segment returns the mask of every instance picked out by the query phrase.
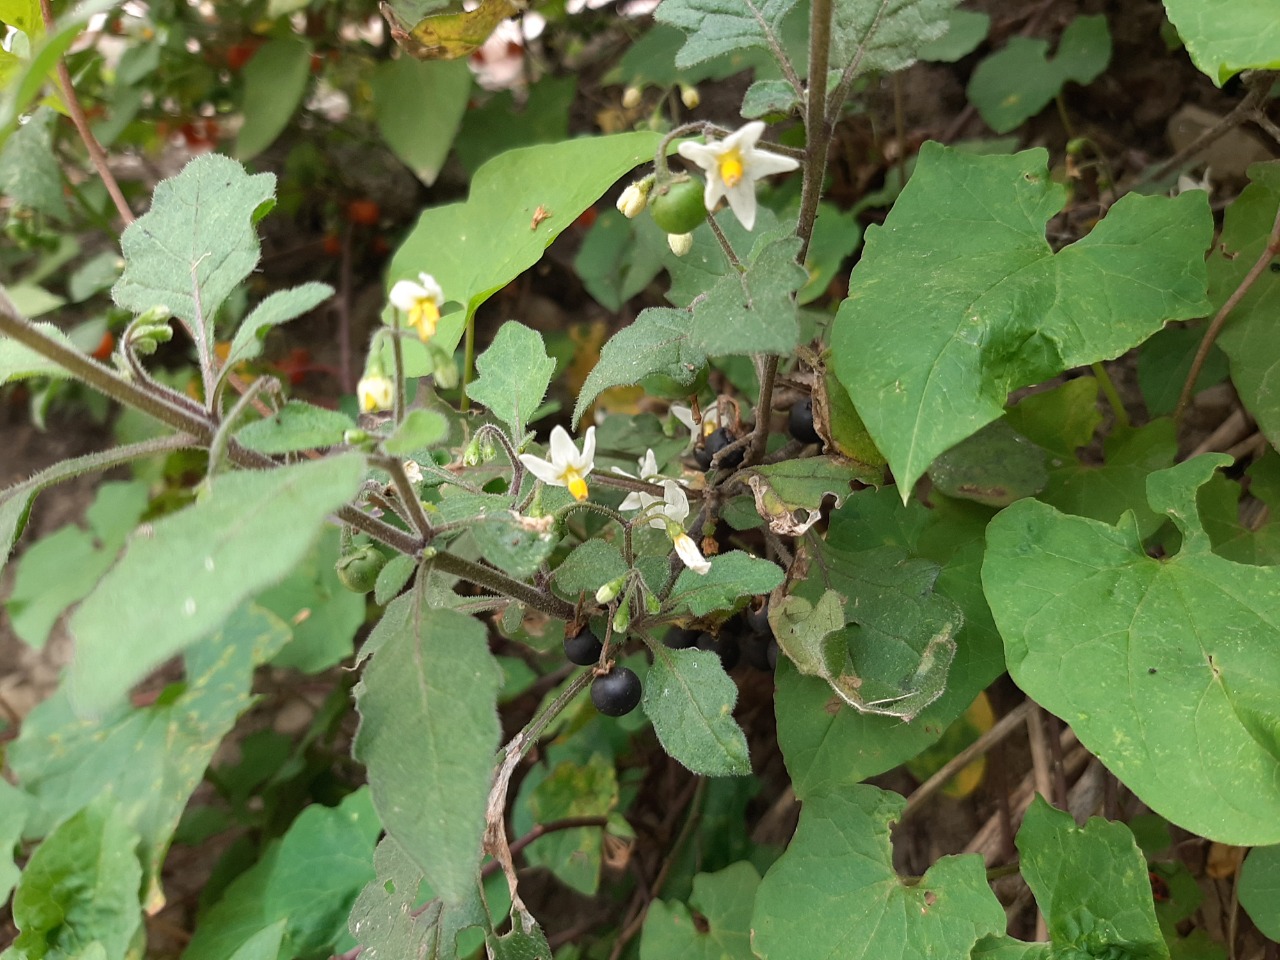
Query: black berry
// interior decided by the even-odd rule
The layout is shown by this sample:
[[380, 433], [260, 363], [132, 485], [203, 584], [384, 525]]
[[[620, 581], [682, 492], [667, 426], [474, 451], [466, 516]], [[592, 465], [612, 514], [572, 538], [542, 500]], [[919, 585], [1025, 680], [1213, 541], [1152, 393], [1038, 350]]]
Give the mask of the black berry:
[[771, 645], [776, 646], [775, 641], [759, 634], [749, 634], [742, 640], [742, 649], [744, 658], [749, 665], [756, 669], [768, 672], [774, 670], [769, 658], [769, 650]]
[[[695, 458], [702, 469], [706, 470], [711, 468], [713, 457], [721, 450], [726, 447], [737, 439], [726, 427], [720, 427], [705, 438], [703, 445], [699, 450], [695, 451]], [[745, 455], [745, 447], [740, 447], [727, 456], [721, 458], [718, 465], [719, 469], [733, 469], [741, 464]]]
[[591, 699], [599, 712], [608, 716], [618, 717], [628, 714], [639, 704], [642, 696], [642, 688], [640, 679], [633, 671], [625, 667], [615, 667], [610, 673], [595, 677], [591, 687]]
[[744, 615], [748, 627], [755, 634], [772, 638], [772, 630], [768, 618], [769, 607], [767, 597], [758, 608], [753, 605], [747, 607]]
[[814, 426], [812, 403], [812, 396], [796, 402], [790, 409], [788, 421], [788, 430], [796, 440], [806, 444], [819, 443], [821, 439]]
[[720, 658], [723, 668], [727, 671], [731, 670], [738, 663], [741, 656], [741, 651], [738, 641], [734, 638], [729, 636], [717, 638], [709, 633], [703, 633], [698, 637], [696, 645], [698, 649], [716, 652]]
[[584, 626], [576, 636], [564, 636], [563, 647], [566, 658], [572, 663], [583, 666], [589, 666], [597, 663], [602, 652], [603, 646], [601, 642], [589, 627]]
[[694, 646], [697, 642], [699, 635], [698, 631], [674, 627], [666, 633], [663, 641], [665, 646], [671, 649], [685, 649]]

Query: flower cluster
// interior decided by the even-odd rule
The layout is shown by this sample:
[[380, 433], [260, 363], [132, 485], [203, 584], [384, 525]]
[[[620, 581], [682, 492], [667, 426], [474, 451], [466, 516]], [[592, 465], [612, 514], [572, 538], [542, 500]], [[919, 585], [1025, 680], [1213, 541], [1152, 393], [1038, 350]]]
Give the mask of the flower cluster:
[[[638, 463], [640, 471], [639, 479], [649, 482], [659, 482], [663, 489], [663, 497], [642, 491], [630, 492], [618, 508], [623, 511], [638, 510], [647, 512], [656, 507], [656, 514], [648, 519], [649, 526], [665, 530], [671, 538], [677, 554], [685, 565], [699, 574], [706, 574], [710, 569], [710, 563], [702, 555], [693, 539], [684, 530], [683, 525], [690, 512], [687, 496], [678, 481], [662, 477], [658, 470], [654, 451], [650, 448]], [[614, 472], [622, 476], [632, 476], [617, 468], [613, 468]]]

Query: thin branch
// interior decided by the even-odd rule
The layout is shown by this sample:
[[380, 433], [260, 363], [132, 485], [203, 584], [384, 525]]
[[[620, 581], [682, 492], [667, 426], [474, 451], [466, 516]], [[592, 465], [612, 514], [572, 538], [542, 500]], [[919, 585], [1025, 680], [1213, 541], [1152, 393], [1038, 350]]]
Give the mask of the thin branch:
[[805, 104], [806, 156], [799, 217], [796, 232], [802, 242], [796, 261], [802, 265], [805, 261], [815, 222], [823, 185], [834, 119], [828, 116], [827, 103], [828, 98], [827, 79], [831, 41], [831, 27], [833, 15], [833, 0], [813, 0], [810, 16], [809, 55], [809, 89]]
[[445, 552], [440, 552], [433, 555], [433, 563], [443, 572], [460, 577], [477, 585], [507, 596], [558, 619], [570, 621], [574, 614], [573, 606], [552, 594], [515, 579], [491, 567]]
[[[124, 195], [109, 166], [106, 154], [90, 128], [86, 115], [78, 99], [67, 67], [63, 58], [59, 57], [56, 69], [64, 104], [96, 170], [126, 227], [134, 221], [134, 215]], [[40, 0], [40, 7], [46, 33], [51, 35], [57, 30], [50, 0]]]
[[410, 521], [425, 542], [429, 542], [435, 535], [435, 531], [423, 508], [422, 503], [408, 478], [402, 462], [399, 458], [392, 456], [377, 457], [374, 462], [388, 472], [396, 488], [398, 498], [404, 507]]
[[1213, 344], [1220, 333], [1230, 313], [1249, 291], [1272, 261], [1280, 252], [1280, 209], [1278, 209], [1267, 243], [1256, 261], [1239, 285], [1223, 305], [1204, 334], [1182, 389], [1174, 414], [1175, 422], [1181, 422], [1192, 396], [1194, 388]]
[[1229, 131], [1260, 114], [1262, 105], [1266, 102], [1270, 89], [1270, 83], [1259, 83], [1249, 86], [1249, 91], [1236, 107], [1214, 125], [1206, 129], [1190, 143], [1167, 160], [1157, 166], [1144, 171], [1136, 181], [1135, 186], [1154, 181], [1158, 181], [1174, 170], [1180, 167]]

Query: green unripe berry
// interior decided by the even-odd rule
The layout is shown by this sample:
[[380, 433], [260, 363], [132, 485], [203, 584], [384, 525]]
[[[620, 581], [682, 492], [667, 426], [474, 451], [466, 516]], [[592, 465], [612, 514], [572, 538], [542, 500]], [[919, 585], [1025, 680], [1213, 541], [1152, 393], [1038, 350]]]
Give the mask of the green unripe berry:
[[347, 589], [357, 593], [367, 593], [374, 588], [379, 574], [387, 562], [386, 556], [374, 546], [366, 545], [350, 552], [340, 558], [335, 567], [338, 578]]
[[700, 180], [686, 176], [681, 176], [654, 187], [649, 198], [648, 209], [655, 223], [668, 234], [688, 234], [704, 221], [706, 214], [704, 199], [704, 186]]

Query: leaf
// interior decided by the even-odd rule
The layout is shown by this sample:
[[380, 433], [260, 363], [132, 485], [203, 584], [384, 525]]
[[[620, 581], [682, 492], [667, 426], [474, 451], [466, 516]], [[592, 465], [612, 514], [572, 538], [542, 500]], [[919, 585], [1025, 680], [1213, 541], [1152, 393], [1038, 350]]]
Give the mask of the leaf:
[[[757, 510], [761, 517], [769, 521], [771, 529], [780, 534], [796, 536], [806, 531], [821, 515], [820, 509], [827, 496], [833, 496], [837, 509], [850, 493], [850, 483], [855, 477], [854, 470], [830, 457], [819, 456], [785, 461], [753, 469], [746, 479], [753, 492]], [[805, 510], [807, 518], [797, 524], [794, 513]]]
[[795, 298], [798, 305], [808, 304], [823, 296], [836, 278], [846, 260], [860, 244], [862, 239], [862, 228], [856, 216], [830, 203], [820, 202], [811, 240], [806, 256], [805, 267], [808, 279]]
[[56, 117], [55, 111], [48, 107], [40, 107], [9, 138], [0, 151], [0, 193], [18, 205], [66, 222], [71, 218], [64, 198], [61, 168], [53, 153], [53, 122]]
[[354, 495], [365, 475], [364, 459], [355, 454], [261, 471], [247, 471], [217, 476], [203, 499], [184, 510], [158, 520], [129, 544], [123, 557], [82, 604], [70, 622], [78, 653], [69, 671], [69, 696], [78, 713], [96, 714], [119, 700], [130, 686], [163, 661], [213, 631], [249, 596], [283, 578], [303, 558], [326, 518]]
[[[1142, 345], [1138, 354], [1137, 366], [1138, 382], [1149, 413], [1153, 416], [1167, 416], [1173, 413], [1197, 351], [1204, 335], [1204, 324], [1176, 325], [1165, 327]], [[1228, 361], [1219, 344], [1215, 340], [1197, 378], [1193, 395], [1226, 379], [1228, 375]], [[1217, 261], [1216, 250], [1210, 257], [1211, 291], [1215, 285], [1212, 278]]]
[[6, 758], [25, 790], [38, 800], [27, 829], [40, 836], [100, 796], [111, 797], [118, 820], [140, 835], [140, 854], [155, 905], [164, 903], [159, 888], [160, 868], [182, 813], [226, 733], [253, 701], [250, 690], [254, 667], [265, 662], [290, 639], [287, 624], [263, 609], [247, 605], [236, 611], [216, 634], [189, 652], [185, 681], [148, 707], [121, 706], [97, 720], [77, 719], [65, 689], [37, 706], [25, 719], [19, 737], [10, 747]]
[[[594, 752], [586, 762], [562, 761], [554, 766], [529, 795], [528, 804], [535, 823], [544, 825], [560, 819], [609, 815], [619, 803], [619, 787], [612, 759]], [[566, 885], [588, 896], [593, 896], [598, 890], [604, 835], [603, 827], [582, 827], [573, 829], [553, 831], [538, 839], [526, 849], [525, 855], [529, 865], [545, 867]]]
[[917, 51], [920, 60], [953, 63], [972, 53], [987, 36], [990, 28], [990, 16], [985, 13], [954, 8], [949, 15], [948, 31], [940, 37], [924, 44]]
[[930, 956], [967, 957], [973, 944], [984, 935], [1004, 932], [1006, 922], [1003, 910], [988, 886], [981, 857], [973, 855], [942, 857], [915, 885], [906, 885], [893, 868], [889, 829], [906, 803], [902, 796], [859, 784], [810, 797], [804, 803], [796, 833], [782, 856], [770, 867], [758, 889], [752, 921], [752, 948], [761, 960], [810, 960], [815, 957], [891, 960]]
[[390, 33], [399, 46], [416, 59], [454, 59], [468, 56], [479, 48], [502, 21], [520, 13], [523, 8], [518, 0], [480, 0], [474, 8], [460, 13], [439, 14], [425, 17], [411, 27], [404, 23], [389, 3], [380, 3], [380, 9], [390, 26]]
[[1219, 87], [1236, 74], [1247, 69], [1280, 70], [1280, 18], [1274, 0], [1259, 3], [1254, 0], [1222, 0], [1209, 7], [1195, 0], [1164, 0], [1167, 16], [1178, 32], [1194, 64]]
[[[62, 378], [70, 375], [64, 368], [28, 347], [14, 340], [0, 336], [0, 385], [34, 377], [45, 376]], [[64, 346], [80, 352], [61, 330], [49, 323], [36, 323], [32, 325], [45, 335], [57, 340]]]
[[[658, 133], [638, 132], [534, 146], [508, 151], [484, 164], [474, 177], [468, 201], [426, 209], [393, 258], [387, 283], [414, 278], [425, 269], [439, 282], [447, 299], [462, 303], [465, 309], [442, 318], [433, 343], [450, 354], [460, 341], [463, 329], [486, 299], [540, 259], [545, 248], [621, 176], [642, 162], [651, 161], [661, 138]], [[534, 229], [529, 227], [537, 207], [551, 214]], [[575, 170], [575, 177], [564, 177], [565, 170]], [[450, 243], [441, 244], [440, 237], [450, 237]]]
[[889, 73], [905, 69], [917, 60], [924, 45], [945, 35], [950, 25], [949, 14], [959, 0], [841, 0], [833, 5], [831, 64], [847, 64], [846, 71], [855, 77], [874, 72]]
[[326, 956], [343, 952], [352, 944], [346, 932], [346, 918], [360, 891], [374, 878], [373, 855], [381, 825], [371, 803], [369, 789], [363, 788], [346, 796], [336, 808], [312, 804], [302, 810], [283, 837], [270, 843], [261, 859], [231, 882], [215, 905], [202, 914], [182, 960], [222, 960], [280, 922], [285, 921], [280, 957]]
[[689, 909], [677, 902], [655, 900], [645, 917], [640, 944], [640, 960], [667, 960], [676, 956], [688, 960], [755, 960], [750, 944], [752, 910], [760, 878], [754, 866], [744, 860], [713, 873], [699, 873], [693, 878], [689, 906], [705, 919], [705, 931], [695, 923]]
[[930, 468], [930, 478], [935, 488], [945, 495], [998, 507], [1005, 506], [1018, 499], [1039, 493], [1048, 482], [1045, 451], [1019, 433], [1002, 419], [986, 426], [936, 458]]
[[345, 414], [297, 400], [290, 400], [272, 415], [248, 424], [235, 432], [235, 439], [248, 449], [272, 455], [339, 446], [343, 444], [346, 432], [355, 428], [355, 423]]
[[559, 592], [575, 600], [579, 594], [584, 592], [592, 594], [602, 585], [627, 573], [627, 566], [617, 545], [598, 538], [593, 538], [576, 547], [553, 572], [553, 580]]
[[1094, 957], [1111, 955], [1167, 958], [1169, 953], [1155, 916], [1147, 862], [1127, 825], [1092, 816], [1084, 827], [1078, 827], [1071, 814], [1055, 809], [1037, 794], [1026, 813], [1017, 837], [1021, 871], [1035, 896], [1056, 951]]
[[234, 154], [242, 162], [253, 158], [272, 145], [285, 129], [301, 103], [309, 82], [312, 47], [309, 41], [292, 35], [269, 40], [260, 47], [242, 70], [244, 89], [240, 110], [245, 120], [237, 133]]
[[478, 621], [451, 610], [427, 607], [418, 588], [391, 602], [365, 647], [375, 652], [355, 690], [360, 722], [353, 753], [368, 769], [373, 799], [388, 834], [396, 839], [447, 905], [463, 903], [475, 886], [481, 855], [481, 838], [485, 825], [485, 808], [492, 777], [492, 757], [501, 735], [495, 706], [502, 675], [488, 649], [486, 632]]
[[1173, 199], [1130, 195], [1115, 204], [1090, 235], [1054, 254], [1043, 236], [1043, 223], [1062, 206], [1063, 191], [1048, 178], [1042, 149], [1010, 156], [970, 156], [927, 142], [914, 173], [882, 227], [868, 230], [865, 249], [851, 279], [852, 296], [840, 306], [832, 335], [835, 372], [851, 396], [877, 446], [888, 456], [904, 503], [917, 480], [937, 455], [1001, 415], [1010, 390], [1042, 381], [1064, 370], [1120, 355], [1168, 321], [1205, 313], [1203, 255], [1212, 230], [1203, 192], [1194, 190]]
[[1195, 515], [1195, 491], [1227, 457], [1213, 454], [1150, 475], [1147, 487], [1152, 508], [1171, 517], [1183, 533], [1180, 553], [1158, 560], [1148, 557], [1129, 517], [1115, 527], [1063, 514], [1030, 499], [1012, 505], [991, 522], [981, 580], [1004, 641], [1010, 674], [1029, 695], [1071, 724], [1083, 743], [1153, 810], [1189, 830], [1225, 843], [1262, 844], [1280, 841], [1280, 767], [1280, 661], [1267, 653], [1277, 641], [1276, 623], [1280, 622], [1280, 569], [1236, 564], [1215, 555]]
[[[471, 72], [465, 63], [421, 62], [408, 56], [377, 64], [371, 81], [375, 119], [382, 138], [400, 160], [428, 187], [434, 183], [447, 157], [464, 114], [472, 84]], [[429, 116], [424, 116], [423, 104], [431, 104]]]
[[139, 314], [159, 305], [167, 306], [197, 342], [203, 355], [213, 356], [214, 317], [231, 292], [249, 275], [258, 262], [260, 250], [254, 226], [255, 213], [273, 198], [275, 179], [271, 174], [248, 175], [238, 162], [212, 152], [193, 159], [179, 174], [158, 183], [153, 193], [151, 210], [126, 228], [120, 241], [127, 266], [111, 292], [118, 305]]
[[486, 949], [491, 960], [552, 960], [552, 954], [546, 936], [536, 924], [531, 931], [514, 929], [500, 936], [493, 933], [488, 934], [486, 938]]
[[411, 957], [421, 960], [456, 960], [455, 940], [460, 930], [485, 923], [488, 919], [474, 888], [470, 897], [457, 906], [446, 905], [437, 899], [430, 900], [419, 910], [419, 890], [425, 875], [392, 837], [385, 836], [379, 841], [374, 857], [376, 875], [361, 892], [350, 913], [349, 931], [363, 950], [361, 955], [369, 960], [400, 960]]
[[485, 560], [512, 576], [521, 579], [531, 576], [551, 554], [559, 540], [551, 517], [535, 518], [526, 517], [514, 511], [507, 510], [490, 516], [471, 526], [469, 530]]
[[510, 90], [497, 91], [481, 106], [468, 108], [464, 113], [454, 145], [456, 157], [468, 174], [473, 175], [484, 162], [510, 149], [538, 144], [559, 142], [569, 138], [568, 120], [578, 84], [576, 75], [561, 77], [545, 75], [527, 89], [527, 94], [518, 101]]
[[1011, 131], [1039, 112], [1058, 94], [1067, 80], [1087, 85], [1106, 69], [1111, 55], [1111, 43], [1105, 15], [1076, 17], [1063, 31], [1056, 56], [1048, 57], [1049, 45], [1046, 41], [1019, 36], [1011, 37], [1004, 48], [981, 61], [975, 69], [968, 84], [967, 95], [989, 126], [999, 134]]
[[1238, 893], [1240, 904], [1263, 935], [1272, 940], [1280, 939], [1280, 846], [1254, 848], [1246, 857], [1239, 876]]
[[761, 239], [744, 274], [733, 270], [719, 279], [702, 300], [693, 305], [693, 321], [689, 329], [690, 347], [707, 357], [768, 353], [791, 353], [797, 344], [799, 335], [794, 294], [807, 281], [807, 273], [795, 261], [800, 242], [798, 237], [787, 236], [777, 239]]
[[467, 386], [467, 394], [471, 399], [483, 404], [501, 421], [509, 427], [512, 439], [517, 445], [523, 440], [528, 422], [545, 397], [556, 362], [547, 356], [541, 335], [517, 322], [509, 321], [500, 328], [491, 345], [476, 359], [477, 379]]
[[600, 304], [613, 312], [620, 312], [622, 305], [645, 289], [661, 271], [662, 264], [655, 252], [639, 245], [633, 224], [615, 209], [600, 210], [595, 222], [585, 237], [574, 261], [574, 269], [589, 294]]
[[777, 39], [781, 32], [783, 20], [797, 0], [665, 0], [654, 12], [655, 21], [681, 28], [688, 36], [675, 56], [676, 68], [683, 69], [711, 58], [753, 47], [769, 49], [771, 38]]
[[693, 649], [672, 650], [660, 644], [653, 644], [654, 661], [645, 679], [642, 706], [666, 752], [693, 772], [705, 776], [737, 776], [751, 774], [746, 737], [731, 715], [738, 693], [736, 685], [725, 673], [716, 652]]
[[[919, 650], [958, 606], [964, 622], [955, 636], [956, 650], [942, 695], [909, 724], [891, 716], [861, 713], [844, 705], [825, 680], [801, 675], [785, 660], [778, 665], [776, 707], [779, 742], [797, 795], [803, 799], [820, 790], [860, 781], [895, 767], [934, 743], [985, 687], [1005, 669], [1002, 646], [979, 586], [978, 575], [983, 554], [985, 528], [992, 510], [936, 497], [932, 511], [914, 502], [904, 509], [892, 488], [861, 492], [831, 514], [827, 545], [840, 551], [809, 566], [809, 583], [792, 591], [816, 605], [828, 589], [848, 598], [843, 618], [867, 604], [875, 615], [868, 623], [916, 637], [909, 649]], [[917, 594], [904, 579], [897, 592], [863, 583], [861, 570], [870, 567], [875, 579], [892, 582], [897, 577], [885, 548], [893, 547], [923, 574], [922, 558], [941, 566], [931, 594]], [[864, 553], [862, 561], [846, 568], [845, 557]], [[831, 569], [830, 585], [819, 575], [824, 563]], [[882, 590], [882, 600], [868, 604]], [[896, 643], [906, 663], [906, 650]], [[888, 569], [877, 572], [877, 562]]]
[[711, 569], [707, 574], [699, 574], [689, 569], [683, 570], [670, 594], [670, 603], [675, 607], [687, 607], [694, 616], [704, 616], [717, 610], [728, 609], [737, 600], [743, 597], [768, 593], [782, 582], [783, 572], [777, 565], [739, 550], [710, 557]]
[[575, 407], [573, 421], [577, 425], [586, 411], [600, 394], [610, 387], [637, 384], [655, 372], [670, 377], [682, 385], [691, 385], [706, 362], [707, 356], [691, 342], [692, 318], [687, 310], [656, 307], [643, 309], [632, 323], [620, 330], [604, 344], [597, 362], [583, 383]]
[[127, 536], [146, 508], [149, 500], [147, 484], [109, 481], [101, 485], [86, 516], [91, 530], [69, 525], [34, 543], [23, 555], [6, 605], [14, 632], [31, 647], [41, 650], [60, 615], [70, 606], [89, 594], [113, 563]]
[[261, 355], [263, 340], [271, 329], [305, 314], [334, 295], [333, 288], [324, 283], [308, 282], [295, 287], [275, 292], [263, 299], [240, 325], [233, 339], [221, 372], [223, 377], [238, 364]]
[[14, 860], [14, 853], [24, 834], [27, 821], [34, 804], [32, 798], [25, 792], [13, 786], [6, 780], [0, 780], [0, 896], [7, 900], [21, 873]]
[[143, 872], [133, 851], [139, 837], [114, 812], [109, 801], [103, 800], [85, 808], [59, 826], [34, 851], [15, 890], [12, 906], [14, 922], [20, 932], [6, 958], [74, 958], [96, 941], [101, 947], [100, 955], [111, 960], [123, 960], [143, 918], [137, 897]]
[[436, 411], [420, 408], [409, 411], [403, 421], [383, 444], [384, 451], [394, 456], [406, 456], [420, 452], [448, 440], [449, 426], [445, 417]]
[[[1275, 302], [1280, 293], [1280, 276], [1266, 269], [1232, 310], [1217, 342], [1230, 360], [1231, 379], [1242, 400], [1273, 447], [1280, 444], [1280, 402], [1276, 397], [1275, 380], [1280, 367], [1280, 348], [1266, 331], [1275, 332]], [[1234, 292], [1266, 247], [1280, 201], [1280, 162], [1251, 165], [1249, 172], [1252, 182], [1227, 209], [1220, 243], [1209, 256], [1209, 296], [1212, 306], [1208, 314], [1221, 306]]]

